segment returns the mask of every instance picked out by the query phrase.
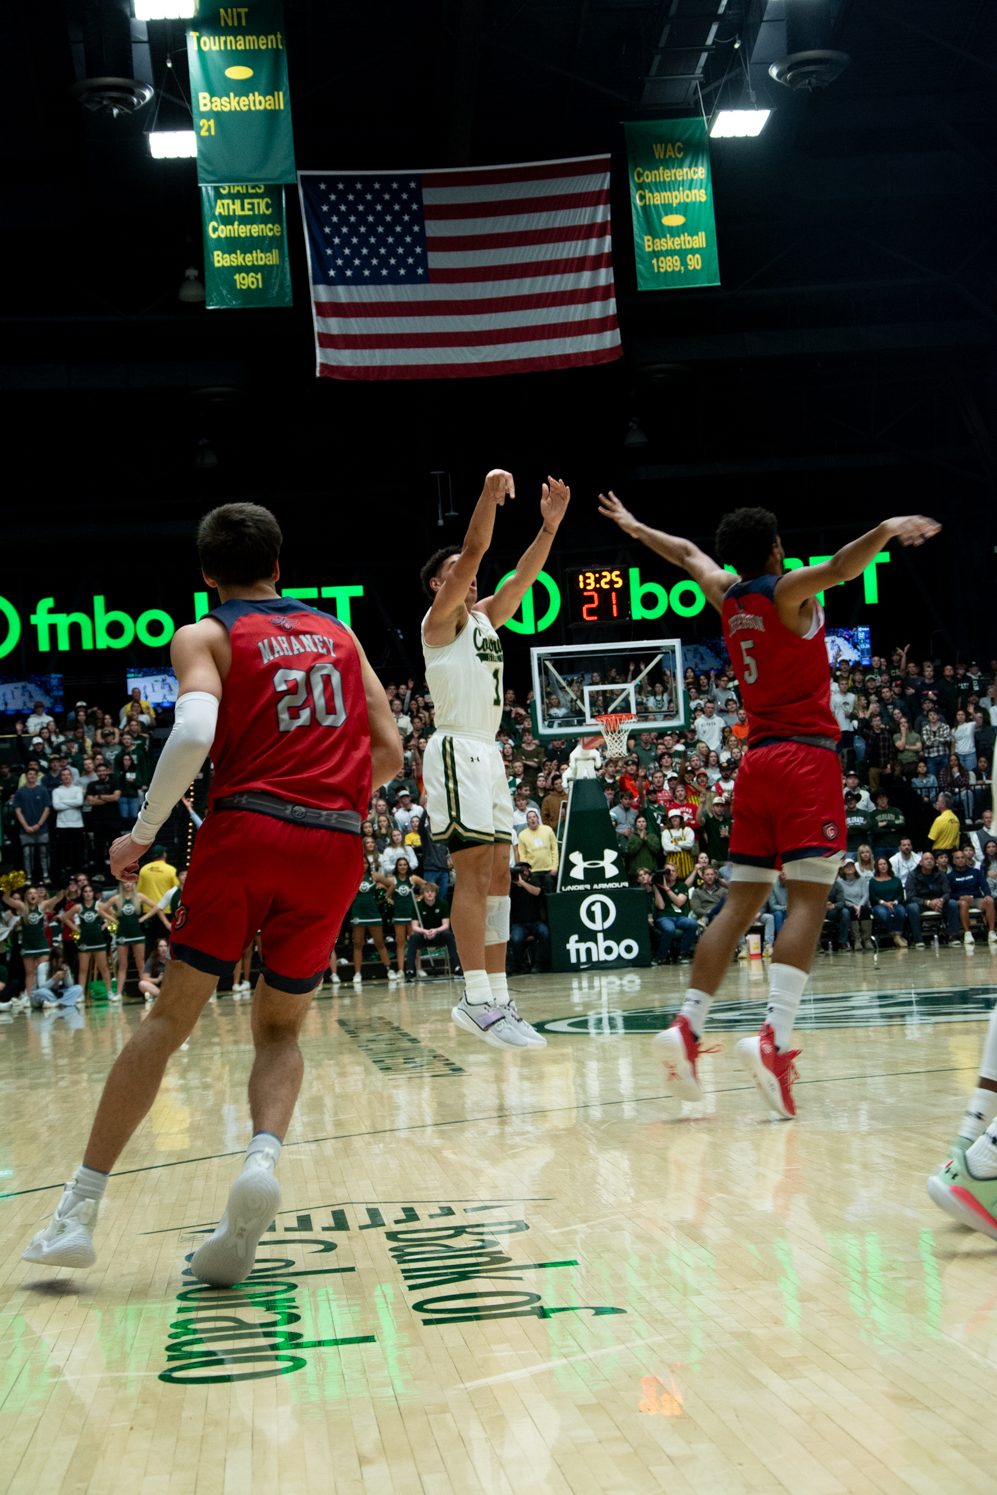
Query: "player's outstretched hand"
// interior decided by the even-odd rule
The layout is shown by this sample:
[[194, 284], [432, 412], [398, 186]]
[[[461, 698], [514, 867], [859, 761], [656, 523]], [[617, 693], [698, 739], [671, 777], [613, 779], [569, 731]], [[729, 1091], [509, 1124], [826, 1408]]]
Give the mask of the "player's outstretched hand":
[[556, 530], [564, 516], [570, 497], [570, 488], [560, 480], [548, 475], [548, 481], [542, 484], [540, 505], [543, 524], [545, 528]]
[[942, 527], [938, 521], [923, 515], [896, 516], [887, 521], [893, 536], [906, 546], [918, 546], [939, 533]]
[[599, 512], [614, 521], [627, 534], [634, 535], [640, 523], [610, 489], [608, 494], [598, 494]]
[[130, 878], [138, 875], [140, 859], [150, 848], [133, 841], [129, 833], [116, 839], [110, 847], [109, 856], [110, 869], [113, 876], [119, 879], [126, 876]]
[[512, 474], [505, 470], [499, 469], [492, 469], [486, 476], [484, 484], [484, 495], [498, 506], [502, 506], [507, 496], [511, 498], [515, 498], [515, 486]]

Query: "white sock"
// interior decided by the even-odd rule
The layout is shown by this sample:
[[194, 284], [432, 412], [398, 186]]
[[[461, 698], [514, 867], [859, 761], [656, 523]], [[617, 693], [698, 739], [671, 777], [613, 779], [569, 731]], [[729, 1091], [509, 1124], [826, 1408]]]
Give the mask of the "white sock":
[[506, 973], [487, 973], [492, 1003], [497, 1006], [507, 1006], [510, 999]]
[[77, 1170], [71, 1183], [72, 1197], [72, 1205], [84, 1199], [98, 1202], [103, 1198], [108, 1180], [109, 1174], [93, 1169], [81, 1164]]
[[997, 1177], [997, 1121], [993, 1121], [988, 1128], [973, 1144], [966, 1152], [966, 1161], [974, 1178], [989, 1179]]
[[275, 1166], [280, 1156], [282, 1148], [282, 1142], [273, 1133], [263, 1131], [255, 1133], [247, 1149], [246, 1162], [254, 1154], [264, 1151], [274, 1152], [275, 1156]]
[[713, 1000], [713, 996], [701, 990], [689, 987], [687, 990], [680, 1014], [687, 1019], [696, 1038], [701, 1038]]
[[770, 973], [770, 990], [765, 1020], [773, 1029], [777, 1050], [786, 1051], [790, 1046], [792, 1030], [809, 973], [783, 963], [773, 963]]
[[483, 970], [464, 970], [465, 998], [469, 1005], [486, 1005], [492, 1001], [492, 993], [488, 973]]
[[984, 1041], [980, 1070], [980, 1078], [989, 1080], [997, 1083], [997, 1005], [991, 1012]]
[[958, 1136], [974, 1142], [997, 1117], [997, 1092], [977, 1087], [971, 1094], [958, 1129]]

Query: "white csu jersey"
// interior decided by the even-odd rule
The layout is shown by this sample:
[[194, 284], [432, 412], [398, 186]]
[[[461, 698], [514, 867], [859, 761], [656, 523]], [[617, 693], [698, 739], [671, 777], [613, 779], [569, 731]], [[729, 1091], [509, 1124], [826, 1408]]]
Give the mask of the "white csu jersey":
[[500, 724], [503, 701], [503, 650], [496, 631], [485, 613], [470, 611], [465, 625], [453, 641], [442, 646], [432, 646], [425, 639], [425, 617], [421, 628], [426, 665], [426, 683], [434, 705], [436, 731], [453, 735], [470, 735], [494, 740]]

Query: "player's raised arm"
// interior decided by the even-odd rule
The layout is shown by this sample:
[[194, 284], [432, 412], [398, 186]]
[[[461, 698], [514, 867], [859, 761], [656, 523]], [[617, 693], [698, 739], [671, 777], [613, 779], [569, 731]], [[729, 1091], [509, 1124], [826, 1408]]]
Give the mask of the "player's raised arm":
[[475, 578], [480, 562], [492, 540], [496, 509], [504, 504], [506, 497], [515, 498], [515, 484], [511, 473], [502, 469], [493, 469], [488, 473], [471, 518], [460, 552], [452, 565], [448, 567], [435, 593], [427, 625], [427, 639], [432, 643], [437, 641], [428, 635], [443, 627], [452, 637], [452, 619], [465, 605], [465, 600]]
[[526, 593], [536, 580], [549, 554], [553, 541], [570, 501], [570, 488], [560, 480], [549, 476], [541, 488], [541, 528], [536, 538], [520, 558], [513, 574], [500, 591], [478, 603], [479, 610], [484, 612], [496, 628], [514, 615]]
[[918, 546], [939, 533], [942, 525], [933, 519], [920, 515], [891, 517], [843, 547], [826, 562], [785, 572], [780, 579], [775, 591], [775, 600], [781, 620], [791, 626], [794, 615], [820, 592], [827, 588], [858, 577], [892, 539], [899, 539], [904, 546]]
[[178, 629], [171, 644], [171, 659], [179, 683], [173, 728], [163, 748], [138, 817], [130, 833], [115, 840], [108, 856], [113, 877], [137, 874], [139, 860], [155, 840], [159, 830], [203, 764], [213, 742], [223, 681], [211, 646], [219, 625], [207, 619]]
[[614, 521], [628, 536], [639, 541], [661, 557], [685, 571], [702, 589], [709, 603], [720, 611], [726, 591], [738, 578], [725, 570], [714, 560], [689, 540], [651, 528], [635, 518], [611, 490], [606, 494], [599, 494], [599, 512]]

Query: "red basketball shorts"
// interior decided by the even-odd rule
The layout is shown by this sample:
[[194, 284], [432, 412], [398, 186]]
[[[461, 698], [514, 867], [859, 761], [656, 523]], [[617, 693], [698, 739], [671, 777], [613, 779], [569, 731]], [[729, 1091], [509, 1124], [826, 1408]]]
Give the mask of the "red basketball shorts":
[[362, 874], [361, 838], [346, 833], [298, 825], [252, 811], [228, 810], [211, 812], [198, 831], [180, 905], [172, 923], [171, 954], [200, 971], [230, 977], [232, 968], [255, 934], [260, 930], [264, 978], [273, 988], [294, 993], [311, 992], [320, 981]]
[[837, 753], [830, 749], [791, 742], [780, 742], [749, 750], [737, 774], [729, 856], [734, 864], [763, 867], [777, 867], [794, 860], [840, 854], [846, 845], [841, 767]]

